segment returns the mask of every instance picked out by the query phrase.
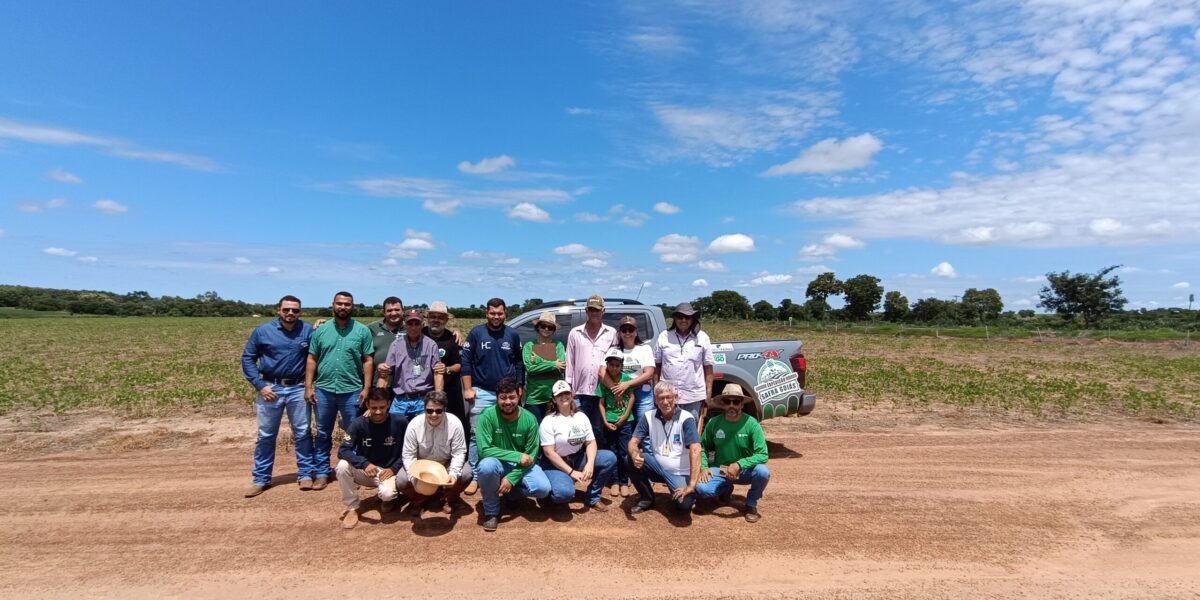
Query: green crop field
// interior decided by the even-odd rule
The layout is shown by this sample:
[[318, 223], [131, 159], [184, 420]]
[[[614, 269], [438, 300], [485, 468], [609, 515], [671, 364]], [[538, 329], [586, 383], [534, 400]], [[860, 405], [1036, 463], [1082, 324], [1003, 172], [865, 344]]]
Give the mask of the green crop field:
[[[857, 409], [880, 405], [963, 408], [1038, 417], [1117, 414], [1195, 420], [1200, 399], [1200, 344], [1064, 340], [947, 338], [802, 330], [750, 322], [723, 322], [704, 325], [715, 341], [801, 337], [809, 363], [808, 388], [818, 394], [818, 412], [823, 403], [837, 403]], [[109, 409], [137, 415], [162, 415], [178, 410], [216, 413], [242, 411], [252, 400], [252, 392], [240, 373], [240, 352], [252, 327], [266, 319], [238, 318], [57, 318], [0, 318], [0, 414], [29, 410], [66, 411], [84, 408]], [[451, 325], [464, 331], [479, 321], [462, 320]]]

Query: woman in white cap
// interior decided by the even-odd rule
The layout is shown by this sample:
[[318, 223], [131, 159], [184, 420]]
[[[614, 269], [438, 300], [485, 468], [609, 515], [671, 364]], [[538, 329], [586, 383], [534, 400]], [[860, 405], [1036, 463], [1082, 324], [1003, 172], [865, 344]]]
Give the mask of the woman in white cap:
[[566, 363], [565, 349], [562, 343], [552, 338], [558, 327], [552, 311], [545, 311], [534, 321], [538, 338], [525, 343], [522, 349], [522, 353], [526, 374], [526, 394], [525, 409], [532, 413], [540, 423], [546, 415], [546, 411], [551, 399], [553, 386], [557, 382], [563, 380]]
[[551, 484], [550, 503], [564, 504], [574, 499], [576, 482], [587, 485], [585, 504], [590, 508], [602, 512], [607, 510], [601, 499], [602, 488], [607, 484], [616, 466], [616, 457], [611, 451], [599, 449], [588, 417], [576, 409], [576, 399], [567, 381], [558, 381], [552, 386], [553, 400], [551, 412], [546, 415], [539, 428], [539, 434], [542, 451], [541, 466]]

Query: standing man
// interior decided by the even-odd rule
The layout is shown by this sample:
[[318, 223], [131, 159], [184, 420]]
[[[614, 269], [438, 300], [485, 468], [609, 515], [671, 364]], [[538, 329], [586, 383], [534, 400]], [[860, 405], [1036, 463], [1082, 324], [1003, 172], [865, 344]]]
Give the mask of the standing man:
[[461, 421], [465, 427], [468, 422], [467, 414], [463, 401], [460, 374], [462, 369], [460, 348], [461, 334], [446, 328], [447, 323], [452, 317], [444, 301], [434, 301], [426, 313], [427, 326], [422, 332], [437, 343], [440, 362], [444, 365], [443, 382], [443, 390], [447, 396], [447, 410]]
[[655, 351], [656, 370], [659, 380], [670, 382], [678, 392], [678, 408], [691, 414], [703, 424], [705, 406], [712, 393], [713, 381], [713, 370], [715, 361], [709, 336], [700, 329], [699, 315], [689, 302], [678, 305], [673, 314], [672, 328], [662, 332], [658, 336]]
[[404, 317], [405, 335], [396, 339], [388, 352], [386, 361], [375, 370], [379, 374], [376, 387], [389, 386], [394, 394], [394, 401], [390, 412], [400, 414], [410, 420], [424, 412], [424, 396], [431, 391], [442, 389], [444, 367], [438, 359], [438, 348], [436, 342], [422, 333], [423, 321], [418, 310], [410, 310]]
[[[462, 347], [462, 384], [464, 401], [468, 409], [471, 430], [477, 432], [477, 423], [482, 412], [497, 403], [496, 387], [502, 379], [511, 379], [516, 383], [518, 400], [524, 393], [525, 375], [519, 337], [516, 331], [505, 324], [506, 304], [501, 298], [491, 298], [486, 305], [486, 323], [473, 328], [468, 335], [466, 344]], [[470, 441], [469, 460], [478, 477], [479, 452], [475, 436]], [[465, 491], [472, 495], [478, 487], [474, 481]]]
[[668, 381], [660, 381], [654, 388], [655, 409], [645, 414], [639, 421], [627, 448], [630, 462], [629, 479], [639, 494], [639, 502], [630, 510], [631, 514], [638, 514], [654, 507], [653, 480], [667, 484], [675, 509], [689, 515], [696, 499], [696, 486], [699, 480], [702, 461], [700, 440], [696, 427], [696, 419], [689, 413], [677, 407], [678, 392]]
[[566, 346], [566, 375], [565, 379], [572, 389], [577, 391], [576, 398], [592, 426], [593, 432], [600, 447], [605, 447], [605, 435], [604, 418], [599, 409], [599, 398], [596, 394], [600, 368], [604, 365], [604, 357], [608, 350], [617, 343], [617, 333], [614, 328], [603, 323], [603, 316], [605, 311], [603, 298], [597, 294], [588, 298], [586, 305], [586, 319], [585, 323], [572, 329], [569, 333]]
[[482, 524], [485, 531], [495, 531], [498, 525], [501, 506], [501, 497], [525, 496], [540, 499], [547, 497], [551, 490], [550, 481], [537, 463], [539, 447], [539, 431], [536, 417], [519, 405], [520, 395], [517, 381], [506, 377], [496, 384], [497, 404], [486, 409], [479, 417], [476, 435], [480, 460], [476, 478], [483, 498], [484, 520]]
[[403, 473], [402, 450], [404, 432], [407, 422], [403, 417], [388, 412], [391, 402], [389, 390], [376, 388], [372, 390], [365, 415], [354, 419], [346, 429], [346, 438], [339, 448], [338, 456], [337, 477], [345, 510], [342, 516], [342, 527], [349, 530], [357, 525], [360, 502], [358, 496], [357, 489], [359, 485], [377, 489], [377, 497], [382, 501], [380, 509], [381, 514], [390, 511], [398, 494], [398, 475]]
[[245, 346], [242, 358], [242, 369], [245, 377], [257, 392], [255, 400], [258, 434], [254, 452], [254, 466], [252, 470], [252, 486], [244, 496], [251, 497], [259, 495], [271, 484], [277, 437], [283, 413], [287, 413], [294, 438], [298, 482], [301, 490], [312, 490], [315, 467], [313, 456], [313, 442], [309, 428], [310, 410], [304, 396], [305, 367], [312, 327], [300, 319], [301, 301], [293, 295], [285, 295], [277, 305], [278, 319], [262, 324], [253, 330]]
[[771, 476], [767, 467], [768, 451], [764, 433], [758, 421], [753, 417], [743, 412], [745, 402], [751, 400], [737, 383], [725, 386], [722, 394], [713, 399], [714, 406], [723, 408], [723, 416], [710, 419], [704, 429], [701, 439], [703, 462], [696, 491], [700, 498], [718, 497], [723, 504], [728, 502], [734, 484], [749, 484], [750, 488], [746, 498], [744, 516], [747, 522], [755, 523], [762, 517], [757, 510], [758, 501], [762, 496]]
[[[376, 371], [386, 363], [389, 350], [394, 340], [403, 333], [403, 323], [404, 307], [401, 299], [395, 296], [390, 296], [383, 301], [383, 317], [367, 325], [372, 336], [374, 348], [373, 359], [373, 366]], [[378, 372], [369, 377], [373, 381], [379, 378]]]
[[314, 330], [309, 347], [305, 380], [305, 399], [316, 408], [317, 432], [315, 458], [316, 479], [312, 489], [319, 490], [327, 487], [331, 466], [332, 434], [336, 417], [340, 412], [343, 431], [358, 414], [358, 408], [365, 405], [371, 381], [374, 347], [368, 327], [350, 318], [354, 307], [352, 294], [342, 291], [335, 295], [333, 303], [334, 321]]

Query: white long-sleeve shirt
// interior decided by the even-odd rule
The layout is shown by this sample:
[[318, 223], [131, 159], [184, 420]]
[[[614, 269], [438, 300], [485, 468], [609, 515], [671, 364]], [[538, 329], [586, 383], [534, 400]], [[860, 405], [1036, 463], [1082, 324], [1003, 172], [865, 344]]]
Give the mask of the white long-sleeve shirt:
[[425, 414], [420, 414], [410, 421], [405, 437], [402, 452], [402, 458], [405, 469], [410, 469], [413, 462], [420, 459], [433, 460], [448, 466], [447, 470], [451, 480], [456, 480], [461, 472], [466, 459], [467, 447], [464, 430], [461, 421], [454, 415], [448, 412], [443, 415], [443, 423], [437, 427], [432, 427], [427, 423]]

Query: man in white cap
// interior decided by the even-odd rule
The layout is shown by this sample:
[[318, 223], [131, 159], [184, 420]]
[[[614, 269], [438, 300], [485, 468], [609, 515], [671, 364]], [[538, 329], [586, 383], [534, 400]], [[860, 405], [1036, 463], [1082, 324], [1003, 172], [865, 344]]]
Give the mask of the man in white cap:
[[424, 396], [424, 413], [411, 420], [405, 434], [402, 454], [405, 470], [397, 474], [397, 488], [412, 500], [413, 513], [418, 514], [423, 504], [428, 498], [419, 494], [412, 485], [408, 472], [417, 460], [432, 460], [445, 466], [450, 479], [454, 483], [444, 491], [445, 503], [443, 512], [450, 515], [457, 509], [469, 509], [459, 496], [473, 478], [470, 466], [466, 461], [467, 453], [467, 444], [462, 422], [454, 415], [446, 411], [447, 395], [440, 391], [432, 391]]
[[746, 498], [744, 515], [747, 522], [756, 523], [761, 517], [756, 507], [771, 477], [767, 467], [768, 451], [764, 433], [760, 424], [754, 417], [744, 412], [744, 403], [751, 400], [738, 384], [730, 384], [724, 388], [723, 393], [714, 398], [713, 405], [723, 409], [723, 416], [714, 416], [708, 420], [701, 437], [702, 457], [702, 466], [696, 491], [700, 498], [719, 497], [722, 503], [728, 503], [734, 484], [750, 484]]
[[599, 409], [599, 398], [596, 394], [600, 368], [604, 363], [605, 354], [617, 341], [617, 329], [603, 323], [603, 316], [605, 312], [604, 299], [598, 295], [593, 295], [588, 298], [586, 305], [586, 322], [572, 329], [568, 335], [566, 347], [566, 366], [565, 379], [572, 389], [577, 391], [576, 398], [583, 412], [588, 418], [596, 438], [603, 447], [605, 435], [604, 419]]

